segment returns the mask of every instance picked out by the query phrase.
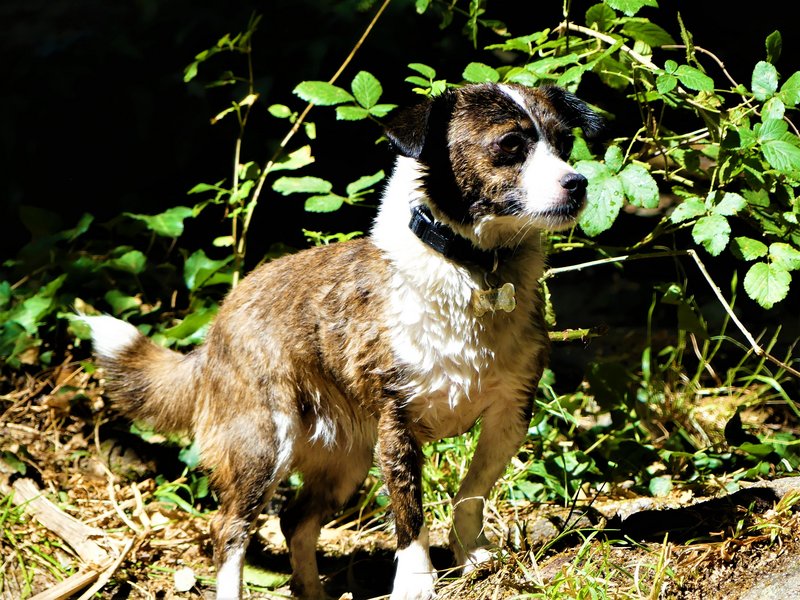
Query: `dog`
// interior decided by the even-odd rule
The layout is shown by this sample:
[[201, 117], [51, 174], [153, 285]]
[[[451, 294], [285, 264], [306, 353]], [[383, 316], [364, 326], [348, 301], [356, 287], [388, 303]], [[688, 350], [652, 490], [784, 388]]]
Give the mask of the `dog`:
[[481, 419], [481, 434], [471, 465], [455, 499], [450, 543], [456, 562], [468, 571], [490, 557], [482, 530], [484, 499], [526, 437], [538, 382], [548, 360], [549, 345], [539, 284], [545, 266], [540, 232], [573, 226], [583, 205], [588, 181], [568, 164], [575, 127], [592, 137], [602, 128], [602, 118], [573, 94], [557, 86], [527, 87], [511, 84], [474, 84], [450, 90], [399, 112], [385, 130], [397, 158], [369, 236], [291, 254], [256, 268], [225, 298], [203, 344], [185, 355], [153, 344], [131, 324], [106, 315], [82, 317], [91, 328], [95, 355], [105, 374], [108, 393], [121, 413], [164, 431], [188, 431], [195, 436], [221, 506], [211, 525], [219, 600], [239, 599], [245, 550], [256, 518], [283, 479], [295, 471], [303, 474], [303, 485], [296, 498], [282, 509], [280, 520], [293, 570], [290, 587], [296, 598], [325, 599], [315, 554], [320, 528], [361, 485], [376, 455], [391, 502], [397, 545], [392, 600], [427, 600], [435, 597], [436, 572], [431, 562], [422, 502], [422, 444], [465, 432]]

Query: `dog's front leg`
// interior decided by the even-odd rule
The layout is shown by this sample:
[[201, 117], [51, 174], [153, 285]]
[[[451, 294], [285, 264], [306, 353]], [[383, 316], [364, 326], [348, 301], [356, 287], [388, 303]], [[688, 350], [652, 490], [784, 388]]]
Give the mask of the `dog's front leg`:
[[396, 526], [397, 544], [397, 569], [390, 600], [429, 600], [435, 597], [434, 585], [437, 577], [429, 556], [429, 541], [422, 506], [421, 467], [422, 455], [419, 443], [410, 428], [405, 410], [396, 404], [391, 404], [384, 409], [379, 421], [379, 458], [383, 474], [389, 493]]
[[483, 532], [483, 511], [486, 498], [512, 457], [519, 449], [525, 438], [531, 414], [530, 402], [524, 402], [514, 405], [499, 402], [483, 415], [480, 438], [467, 474], [454, 501], [453, 526], [450, 535], [450, 544], [455, 556], [456, 564], [462, 565], [466, 574], [476, 567], [489, 559], [488, 542]]

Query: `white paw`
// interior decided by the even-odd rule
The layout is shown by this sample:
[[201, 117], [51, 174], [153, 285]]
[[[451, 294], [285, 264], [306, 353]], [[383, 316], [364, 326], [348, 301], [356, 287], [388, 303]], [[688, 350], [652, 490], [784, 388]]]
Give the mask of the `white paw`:
[[492, 551], [485, 547], [480, 547], [471, 551], [464, 556], [464, 560], [459, 564], [463, 564], [463, 574], [466, 575], [474, 571], [481, 566], [492, 562], [495, 556]]
[[401, 578], [398, 574], [395, 579], [390, 600], [433, 600], [435, 597], [435, 591], [436, 573], [431, 568], [431, 572], [408, 574]]
[[390, 600], [432, 600], [435, 596], [435, 585], [437, 574], [430, 560], [428, 546], [429, 546], [427, 529], [423, 527], [419, 537], [408, 546], [397, 551], [397, 569]]

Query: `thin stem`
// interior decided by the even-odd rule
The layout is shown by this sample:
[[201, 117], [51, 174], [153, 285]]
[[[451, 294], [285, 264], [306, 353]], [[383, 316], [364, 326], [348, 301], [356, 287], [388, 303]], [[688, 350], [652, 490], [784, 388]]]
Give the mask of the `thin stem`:
[[734, 312], [731, 306], [724, 297], [720, 289], [713, 280], [696, 252], [692, 249], [683, 250], [667, 251], [639, 254], [631, 254], [594, 260], [569, 266], [549, 269], [544, 275], [545, 279], [561, 273], [580, 270], [605, 264], [635, 260], [659, 258], [682, 256], [687, 256], [691, 257], [715, 295], [717, 299], [736, 326], [746, 339], [755, 354], [764, 358], [800, 379], [800, 371], [775, 357], [760, 346]]

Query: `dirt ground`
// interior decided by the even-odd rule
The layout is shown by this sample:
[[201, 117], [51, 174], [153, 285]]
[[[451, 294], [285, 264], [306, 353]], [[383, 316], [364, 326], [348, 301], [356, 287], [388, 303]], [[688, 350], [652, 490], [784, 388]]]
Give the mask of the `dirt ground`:
[[[153, 448], [115, 428], [92, 377], [75, 365], [66, 365], [40, 378], [10, 382], [0, 403], [0, 600], [97, 597], [119, 599], [213, 598], [213, 569], [207, 532], [211, 512], [191, 514], [169, 502], [162, 480], [156, 479]], [[547, 598], [577, 597], [723, 599], [786, 598], [800, 593], [800, 514], [794, 509], [797, 480], [714, 500], [683, 493], [664, 500], [596, 498], [573, 509], [522, 504], [489, 507], [489, 533], [502, 549], [497, 559], [466, 578], [451, 572], [445, 525], [436, 525], [432, 532], [434, 565], [440, 570], [439, 596], [444, 599]], [[357, 600], [388, 595], [393, 572], [391, 521], [383, 511], [362, 515], [357, 504], [322, 531], [319, 564], [333, 598], [349, 593]], [[245, 579], [251, 584], [246, 598], [286, 598], [289, 562], [274, 514], [264, 514], [250, 549]], [[166, 473], [167, 481], [180, 483], [180, 472]]]

